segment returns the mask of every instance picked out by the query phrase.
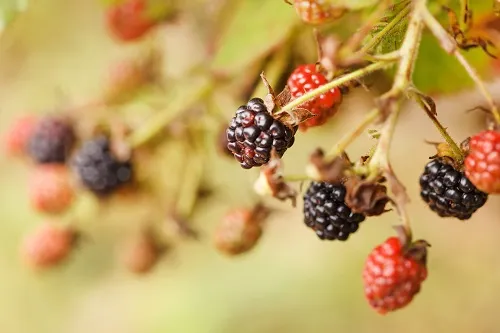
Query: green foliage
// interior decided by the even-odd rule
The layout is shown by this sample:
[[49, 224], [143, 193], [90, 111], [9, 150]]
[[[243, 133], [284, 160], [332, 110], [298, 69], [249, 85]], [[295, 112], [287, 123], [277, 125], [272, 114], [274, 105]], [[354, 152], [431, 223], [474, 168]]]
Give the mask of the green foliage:
[[[473, 86], [473, 82], [463, 68], [454, 57], [443, 51], [436, 40], [435, 37], [429, 34], [424, 34], [421, 45], [418, 59], [417, 60], [414, 75], [414, 81], [416, 86], [425, 93], [452, 93]], [[490, 67], [490, 62], [488, 56], [480, 49], [475, 49], [466, 53], [467, 58], [471, 65], [476, 68], [483, 77], [487, 74]]]
[[256, 0], [244, 0], [237, 8], [225, 30], [218, 41], [218, 50], [213, 61], [212, 68], [219, 73], [228, 74], [234, 74], [242, 72], [249, 65], [258, 59], [266, 55], [275, 47], [281, 43], [288, 37], [291, 32], [293, 27], [298, 23], [298, 19], [293, 8], [282, 1]]
[[378, 34], [392, 22], [397, 22], [384, 37], [378, 44], [375, 48], [373, 53], [378, 54], [382, 54], [391, 52], [399, 49], [404, 38], [405, 34], [408, 24], [408, 16], [407, 16], [401, 20], [397, 21], [397, 15], [401, 13], [405, 9], [407, 1], [402, 1], [396, 5], [392, 7], [386, 12], [384, 16], [381, 20], [372, 30], [371, 38], [372, 37]]
[[0, 3], [0, 35], [6, 27], [14, 20], [17, 14], [24, 11], [28, 6], [28, 0], [2, 0]]

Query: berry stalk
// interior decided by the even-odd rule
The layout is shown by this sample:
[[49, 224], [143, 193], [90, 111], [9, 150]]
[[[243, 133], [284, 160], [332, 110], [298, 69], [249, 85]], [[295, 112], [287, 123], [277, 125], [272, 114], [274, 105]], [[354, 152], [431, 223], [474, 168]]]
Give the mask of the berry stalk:
[[424, 25], [422, 18], [421, 13], [425, 8], [426, 0], [415, 1], [412, 14], [406, 34], [400, 49], [401, 57], [393, 85], [390, 91], [385, 94], [380, 98], [379, 103], [382, 112], [388, 115], [383, 127], [381, 131], [381, 135], [376, 149], [368, 165], [370, 172], [370, 178], [377, 177], [381, 171], [388, 180], [395, 198], [394, 201], [405, 228], [408, 235], [411, 235], [411, 229], [408, 214], [406, 210], [406, 205], [409, 199], [405, 188], [395, 175], [390, 164], [388, 156], [396, 125], [401, 109], [402, 97], [406, 92], [412, 81], [412, 75], [419, 48]]
[[448, 53], [456, 57], [457, 59], [464, 68], [484, 97], [489, 105], [491, 113], [496, 123], [500, 125], [500, 113], [496, 105], [490, 92], [483, 81], [481, 79], [476, 71], [459, 51], [456, 42], [447, 32], [429, 11], [427, 8], [423, 8], [421, 12], [422, 18], [425, 24], [440, 43], [441, 47]]
[[459, 146], [457, 144], [449, 134], [446, 129], [439, 121], [435, 115], [431, 113], [428, 109], [424, 109], [427, 115], [431, 120], [445, 141], [446, 141], [450, 148], [453, 154], [453, 158], [457, 161], [458, 164], [462, 164], [465, 158], [463, 153]]
[[[135, 148], [148, 142], [166, 127], [171, 122], [181, 114], [184, 110], [188, 109], [208, 95], [211, 91], [213, 87], [212, 82], [208, 80], [197, 81], [189, 80], [183, 83], [175, 85], [169, 96], [171, 99], [168, 104], [162, 112], [159, 112], [146, 121], [147, 122], [138, 128], [129, 136], [127, 140], [131, 148]], [[188, 96], [182, 91], [191, 91]]]
[[333, 80], [328, 83], [310, 91], [299, 97], [293, 100], [282, 108], [277, 114], [289, 112], [303, 104], [325, 93], [334, 88], [336, 88], [342, 85], [361, 78], [376, 71], [388, 68], [395, 63], [392, 61], [382, 61], [380, 62], [373, 63], [365, 67], [360, 69], [337, 78]]
[[355, 128], [350, 132], [345, 134], [331, 150], [326, 154], [325, 158], [328, 160], [332, 160], [343, 152], [357, 137], [361, 135], [362, 132], [380, 116], [380, 110], [377, 108], [369, 112]]

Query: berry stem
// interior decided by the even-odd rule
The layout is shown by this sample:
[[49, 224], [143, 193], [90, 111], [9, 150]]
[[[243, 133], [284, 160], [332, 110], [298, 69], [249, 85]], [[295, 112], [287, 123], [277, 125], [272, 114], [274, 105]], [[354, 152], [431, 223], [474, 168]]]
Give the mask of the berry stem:
[[378, 104], [383, 112], [387, 117], [380, 133], [380, 137], [375, 151], [368, 164], [369, 174], [369, 179], [374, 179], [378, 178], [381, 172], [387, 179], [394, 196], [394, 203], [408, 234], [411, 234], [411, 229], [409, 217], [406, 208], [406, 204], [410, 201], [404, 186], [395, 175], [389, 161], [389, 152], [398, 118], [401, 112], [401, 108], [402, 98], [407, 91], [412, 81], [412, 77], [415, 63], [418, 53], [424, 25], [421, 14], [425, 8], [426, 0], [415, 0], [413, 9], [406, 34], [400, 49], [401, 58], [392, 88], [380, 98]]
[[[179, 192], [176, 207], [176, 215], [183, 219], [187, 219], [191, 216], [197, 201], [199, 190], [203, 175], [203, 155], [198, 152], [192, 152], [192, 157], [188, 159], [184, 169], [183, 181]], [[193, 147], [188, 146], [188, 149]]]
[[429, 110], [425, 108], [424, 109], [427, 115], [431, 120], [443, 138], [447, 143], [452, 151], [453, 155], [453, 157], [460, 165], [463, 163], [464, 159], [464, 155], [461, 149], [449, 134], [446, 128], [442, 125], [434, 114]]
[[339, 77], [326, 84], [308, 92], [305, 94], [293, 100], [282, 108], [276, 115], [282, 113], [289, 112], [303, 104], [332, 89], [340, 86], [349, 82], [356, 80], [379, 70], [385, 69], [393, 65], [395, 61], [382, 61], [380, 62], [373, 63], [363, 68], [359, 69], [355, 71]]
[[448, 53], [456, 57], [457, 59], [467, 72], [478, 88], [486, 100], [489, 105], [491, 113], [496, 123], [500, 125], [500, 113], [489, 90], [481, 79], [476, 71], [459, 51], [456, 42], [447, 32], [429, 11], [426, 7], [422, 12], [422, 17], [423, 21], [440, 43], [441, 47]]
[[298, 175], [285, 175], [283, 176], [283, 180], [286, 182], [297, 182], [308, 181], [312, 180], [309, 176], [305, 175], [301, 175], [297, 174]]
[[358, 54], [365, 54], [374, 48], [384, 39], [386, 34], [388, 33], [409, 14], [411, 10], [411, 6], [408, 4], [395, 16], [393, 20], [388, 23], [385, 27], [372, 38], [359, 50]]
[[350, 132], [345, 134], [335, 146], [326, 154], [325, 158], [328, 160], [332, 160], [343, 152], [356, 138], [360, 136], [365, 129], [377, 119], [380, 115], [380, 111], [377, 107], [367, 114], [357, 126]]
[[[181, 83], [174, 86], [166, 99], [169, 100], [168, 104], [163, 111], [160, 111], [149, 119], [132, 133], [127, 139], [128, 142], [131, 148], [136, 148], [148, 142], [160, 132], [171, 122], [175, 119], [185, 110], [191, 107], [210, 93], [212, 89], [212, 83], [208, 80], [188, 80], [188, 82]], [[185, 91], [190, 91], [190, 95], [186, 95]]]

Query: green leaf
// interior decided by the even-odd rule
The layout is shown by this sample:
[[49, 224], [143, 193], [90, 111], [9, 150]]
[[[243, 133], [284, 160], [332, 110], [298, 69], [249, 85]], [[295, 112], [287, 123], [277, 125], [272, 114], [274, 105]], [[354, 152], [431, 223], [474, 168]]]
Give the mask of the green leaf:
[[374, 54], [384, 54], [399, 49], [403, 41], [408, 25], [408, 15], [403, 14], [408, 12], [408, 7], [401, 5], [396, 5], [388, 10], [382, 19], [372, 30], [372, 37], [379, 33], [384, 29], [389, 27], [390, 24], [395, 24], [384, 36], [384, 37], [374, 49]]
[[255, 61], [265, 56], [275, 47], [286, 40], [295, 24], [299, 23], [295, 11], [292, 6], [288, 5], [283, 1], [277, 0], [244, 0], [238, 7], [232, 18], [231, 22], [227, 25], [225, 30], [219, 41], [218, 49], [212, 64], [212, 68], [217, 72], [224, 74], [235, 74], [243, 71], [249, 65]]
[[[464, 69], [454, 57], [443, 51], [434, 37], [427, 32], [423, 37], [414, 73], [414, 82], [418, 89], [427, 94], [434, 93], [452, 93], [473, 86], [473, 82]], [[489, 71], [490, 65], [489, 57], [480, 49], [473, 49], [468, 52], [462, 51], [470, 63], [481, 74], [484, 79], [488, 79], [487, 75]]]
[[21, 13], [21, 12], [25, 11], [28, 5], [28, 0], [2, 0], [0, 3], [0, 35], [6, 27], [13, 21], [17, 14]]

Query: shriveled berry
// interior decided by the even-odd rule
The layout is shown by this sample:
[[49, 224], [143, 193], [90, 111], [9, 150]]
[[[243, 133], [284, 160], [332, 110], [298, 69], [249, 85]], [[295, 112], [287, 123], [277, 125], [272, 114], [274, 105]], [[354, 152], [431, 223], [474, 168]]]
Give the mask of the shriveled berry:
[[132, 177], [132, 165], [130, 161], [120, 161], [111, 150], [109, 139], [104, 136], [100, 136], [87, 141], [75, 153], [72, 163], [76, 173], [84, 186], [96, 194], [103, 195], [109, 194], [113, 192], [123, 185], [131, 181]]
[[14, 156], [20, 156], [25, 154], [29, 140], [37, 123], [38, 119], [37, 117], [28, 115], [29, 116], [24, 116], [17, 119], [15, 121], [8, 129], [6, 134], [4, 138], [4, 143], [7, 154]]
[[143, 232], [127, 246], [124, 256], [124, 264], [129, 271], [136, 274], [145, 274], [151, 271], [155, 267], [166, 248], [157, 242], [153, 235], [148, 232]]
[[34, 209], [41, 212], [54, 214], [61, 213], [68, 209], [71, 205], [74, 199], [75, 195], [73, 187], [71, 183], [69, 171], [65, 165], [57, 164], [44, 164], [36, 167], [30, 179], [29, 188], [29, 195], [30, 201]]
[[469, 219], [475, 211], [484, 205], [488, 198], [487, 194], [477, 189], [466, 176], [464, 173], [457, 170], [451, 165], [443, 163], [440, 159], [434, 159], [426, 165], [424, 172], [420, 178], [421, 191], [420, 193], [422, 198], [429, 206], [434, 211], [441, 217], [454, 217], [463, 220]]
[[43, 225], [37, 230], [26, 238], [23, 244], [22, 253], [27, 263], [34, 268], [39, 269], [49, 268], [57, 265], [67, 258], [74, 246], [77, 235], [75, 231], [71, 229], [57, 226], [48, 223]]
[[365, 220], [365, 215], [352, 212], [345, 202], [346, 190], [345, 186], [340, 184], [338, 185], [322, 182], [312, 182], [304, 197], [304, 223], [315, 231], [317, 236], [323, 240], [335, 240], [346, 241], [350, 235], [358, 230], [359, 224]]
[[417, 293], [420, 291], [422, 282], [427, 278], [426, 257], [427, 253], [426, 247], [428, 244], [422, 241], [416, 242], [407, 247], [403, 246], [398, 237], [391, 237], [382, 244], [377, 246], [369, 255], [365, 263], [363, 271], [364, 290], [366, 298], [371, 306], [378, 312], [382, 314], [402, 308], [409, 304]]
[[69, 156], [72, 148], [75, 142], [75, 134], [72, 124], [67, 120], [61, 117], [53, 116], [48, 116], [38, 121], [29, 140], [28, 147], [30, 156], [38, 163], [64, 163]]
[[217, 249], [221, 252], [228, 255], [238, 255], [246, 252], [250, 250], [256, 245], [262, 234], [262, 220], [256, 212], [246, 208], [240, 208], [229, 211], [224, 217], [221, 223], [217, 228], [214, 237], [214, 242]]
[[[338, 105], [342, 102], [342, 95], [339, 88], [334, 88], [301, 105], [301, 108], [307, 109], [316, 116], [307, 120], [299, 125], [301, 130], [305, 130], [309, 128], [322, 125], [336, 113]], [[289, 88], [292, 96], [295, 99], [310, 91], [322, 86], [328, 82], [325, 76], [317, 70], [317, 66], [315, 64], [299, 65], [292, 73], [287, 82]]]
[[294, 142], [294, 136], [297, 128], [290, 128], [279, 120], [274, 118], [268, 111], [262, 99], [258, 98], [253, 98], [245, 105], [239, 107], [230, 123], [229, 127], [226, 131], [227, 142], [227, 147], [238, 161], [243, 168], [247, 169], [260, 166], [268, 163], [271, 156], [271, 151], [274, 148], [279, 156], [283, 156], [286, 150], [292, 146]]
[[469, 153], [465, 160], [465, 171], [467, 176], [474, 185], [481, 191], [491, 194], [500, 194], [500, 131], [488, 130], [471, 137], [469, 144]]

